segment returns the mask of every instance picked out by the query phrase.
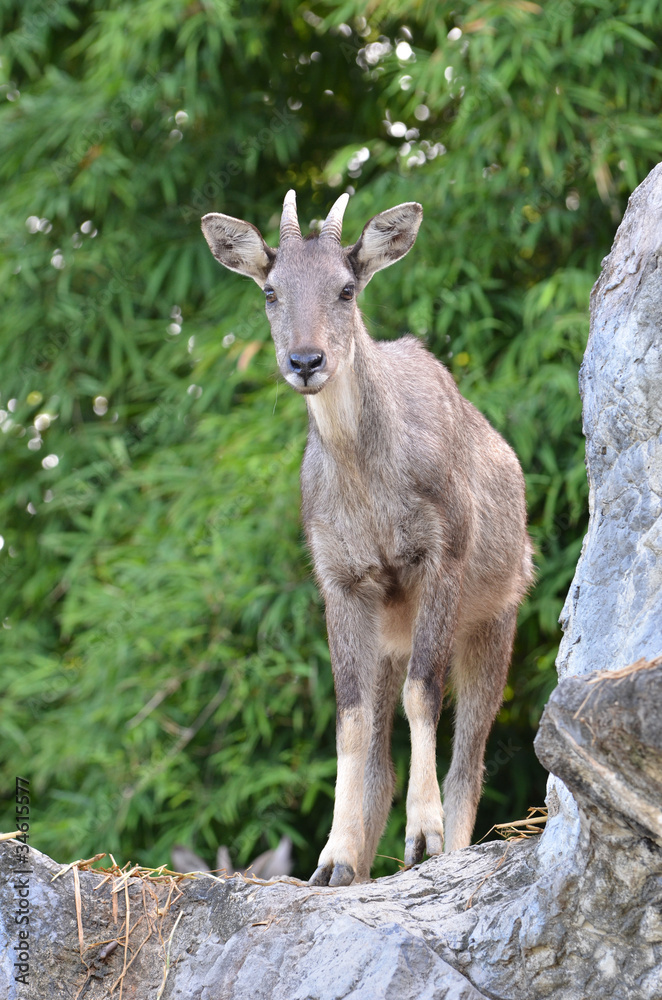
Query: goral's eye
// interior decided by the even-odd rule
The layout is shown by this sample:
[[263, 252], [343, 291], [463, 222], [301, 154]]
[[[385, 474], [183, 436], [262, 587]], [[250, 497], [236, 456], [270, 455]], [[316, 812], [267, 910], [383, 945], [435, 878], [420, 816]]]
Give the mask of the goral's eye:
[[355, 288], [354, 284], [349, 283], [343, 289], [340, 294], [340, 298], [345, 301], [350, 301], [354, 298]]
[[274, 289], [270, 286], [265, 286], [264, 289], [265, 298], [267, 303], [273, 303], [277, 301], [277, 297]]

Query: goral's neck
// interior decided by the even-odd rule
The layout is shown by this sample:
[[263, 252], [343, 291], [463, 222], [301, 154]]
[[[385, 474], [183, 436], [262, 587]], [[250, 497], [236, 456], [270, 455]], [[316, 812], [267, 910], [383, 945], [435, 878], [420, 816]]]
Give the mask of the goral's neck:
[[307, 397], [307, 406], [311, 421], [325, 446], [347, 445], [357, 441], [362, 408], [361, 388], [355, 367], [356, 357], [356, 337], [348, 355], [341, 363], [331, 379], [319, 393]]

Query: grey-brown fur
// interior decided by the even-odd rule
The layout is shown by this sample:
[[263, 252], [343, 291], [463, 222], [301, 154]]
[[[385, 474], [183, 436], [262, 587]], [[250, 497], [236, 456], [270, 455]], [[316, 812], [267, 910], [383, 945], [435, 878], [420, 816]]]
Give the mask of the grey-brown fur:
[[394, 783], [390, 744], [393, 714], [401, 691], [412, 736], [412, 762], [407, 804], [405, 863], [413, 864], [444, 849], [444, 825], [435, 758], [436, 731], [448, 669], [457, 696], [453, 759], [445, 783], [446, 851], [469, 846], [481, 789], [485, 743], [501, 701], [511, 654], [518, 605], [532, 579], [531, 550], [527, 534], [523, 475], [513, 451], [477, 410], [460, 395], [449, 372], [412, 336], [393, 342], [374, 342], [365, 329], [355, 298], [375, 272], [405, 255], [414, 243], [423, 212], [417, 203], [402, 204], [371, 219], [354, 247], [342, 248], [338, 239], [346, 195], [333, 208], [319, 238], [301, 240], [292, 191], [285, 200], [279, 251], [270, 250], [252, 225], [223, 215], [205, 215], [202, 226], [212, 252], [222, 264], [252, 277], [263, 287], [280, 371], [291, 386], [306, 396], [309, 413], [309, 435], [301, 472], [304, 524], [325, 606], [337, 701], [338, 776], [332, 829], [311, 883], [337, 885], [367, 878], [391, 805]]

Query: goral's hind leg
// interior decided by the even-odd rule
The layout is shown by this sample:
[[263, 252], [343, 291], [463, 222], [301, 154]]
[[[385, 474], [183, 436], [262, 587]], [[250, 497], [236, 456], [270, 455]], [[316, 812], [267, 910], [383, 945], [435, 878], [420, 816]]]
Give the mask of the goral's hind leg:
[[457, 634], [452, 669], [452, 679], [456, 694], [456, 716], [451, 765], [444, 784], [444, 804], [446, 816], [446, 849], [447, 853], [470, 845], [483, 779], [483, 764], [486, 742], [494, 720], [501, 704], [511, 655], [516, 623], [517, 607], [506, 611], [499, 617], [476, 628], [471, 633]]

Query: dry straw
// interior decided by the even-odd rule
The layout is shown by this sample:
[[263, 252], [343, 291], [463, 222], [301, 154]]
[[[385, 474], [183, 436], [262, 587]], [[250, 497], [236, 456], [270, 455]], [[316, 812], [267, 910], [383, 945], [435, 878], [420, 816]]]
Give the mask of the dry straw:
[[[163, 978], [155, 1000], [162, 997], [171, 964], [171, 950], [174, 936], [184, 911], [179, 912], [168, 935], [164, 939], [164, 926], [171, 908], [184, 894], [180, 885], [185, 880], [209, 879], [218, 882], [235, 879], [248, 884], [261, 886], [272, 885], [281, 882], [302, 886], [307, 884], [298, 879], [286, 876], [265, 880], [238, 872], [229, 875], [224, 869], [213, 872], [192, 871], [187, 873], [174, 872], [163, 865], [156, 868], [127, 864], [120, 868], [112, 855], [101, 853], [91, 858], [74, 861], [57, 872], [52, 881], [72, 871], [80, 954], [87, 971], [86, 977], [74, 999], [81, 997], [93, 977], [102, 978], [105, 974], [103, 963], [119, 947], [123, 948], [122, 971], [109, 988], [109, 996], [119, 987], [119, 1000], [122, 998], [125, 977], [145, 945], [154, 933], [158, 933], [163, 953]], [[102, 877], [93, 891], [97, 891], [110, 882], [114, 925], [119, 923], [118, 900], [121, 895], [124, 899], [124, 919], [115, 937], [85, 944], [83, 921], [83, 910], [79, 871], [89, 871]], [[129, 889], [140, 885], [142, 905], [140, 910], [135, 914], [136, 900], [131, 901]], [[112, 864], [108, 867], [99, 866], [98, 862], [108, 856]], [[140, 926], [142, 931], [141, 940], [137, 941], [136, 932]]]

